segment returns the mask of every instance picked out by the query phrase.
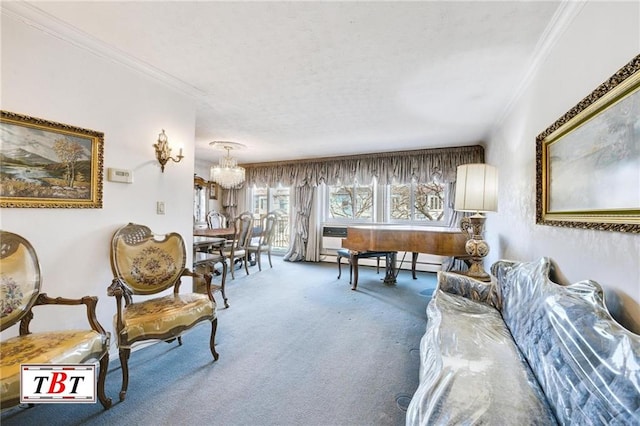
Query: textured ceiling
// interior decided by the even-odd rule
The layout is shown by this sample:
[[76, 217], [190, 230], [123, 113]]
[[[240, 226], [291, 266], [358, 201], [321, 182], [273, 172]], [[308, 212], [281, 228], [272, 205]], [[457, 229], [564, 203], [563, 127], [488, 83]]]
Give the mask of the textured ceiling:
[[248, 149], [232, 153], [242, 163], [474, 144], [485, 140], [518, 91], [561, 2], [486, 1], [336, 2], [177, 2], [28, 2], [26, 3], [68, 32], [72, 30], [77, 41], [86, 38], [86, 46], [134, 66], [197, 99], [196, 159], [215, 162], [223, 152], [209, 148], [209, 141], [226, 140], [245, 144]]

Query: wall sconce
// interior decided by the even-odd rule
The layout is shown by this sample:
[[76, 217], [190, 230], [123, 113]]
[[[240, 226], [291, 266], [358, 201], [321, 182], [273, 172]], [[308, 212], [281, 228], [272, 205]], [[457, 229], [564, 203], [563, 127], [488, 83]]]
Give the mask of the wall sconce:
[[163, 131], [159, 134], [157, 143], [153, 145], [155, 148], [156, 157], [161, 166], [161, 171], [164, 172], [164, 168], [166, 163], [171, 160], [177, 163], [181, 161], [184, 157], [182, 154], [182, 148], [180, 148], [179, 153], [176, 158], [171, 156], [171, 149], [168, 144], [168, 139], [165, 133], [164, 129], [161, 130]]

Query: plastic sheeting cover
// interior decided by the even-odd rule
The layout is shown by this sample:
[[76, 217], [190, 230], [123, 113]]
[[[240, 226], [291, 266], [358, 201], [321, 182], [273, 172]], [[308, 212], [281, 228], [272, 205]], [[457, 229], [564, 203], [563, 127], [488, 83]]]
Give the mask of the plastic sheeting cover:
[[407, 412], [407, 425], [454, 425], [487, 424], [550, 425], [556, 422], [535, 379], [522, 358], [498, 311], [491, 306], [438, 290], [434, 298], [427, 308], [427, 331], [421, 342], [421, 362], [420, 385], [413, 397]]
[[624, 328], [612, 319], [604, 304], [602, 288], [594, 281], [582, 281], [572, 285], [561, 286], [551, 280], [556, 267], [550, 259], [543, 258], [536, 262], [524, 263], [501, 261], [493, 265], [492, 272], [497, 278], [497, 286], [488, 286], [458, 274], [440, 273], [437, 293], [427, 308], [427, 330], [421, 342], [421, 361], [420, 384], [408, 408], [406, 421], [407, 425], [472, 424], [537, 424], [640, 425], [640, 336]]

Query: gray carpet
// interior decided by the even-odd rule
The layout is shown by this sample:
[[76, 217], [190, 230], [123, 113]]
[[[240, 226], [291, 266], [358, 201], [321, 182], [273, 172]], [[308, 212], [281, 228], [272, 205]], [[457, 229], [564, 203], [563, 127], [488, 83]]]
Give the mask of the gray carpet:
[[[289, 263], [275, 257], [273, 269], [252, 267], [248, 276], [240, 269], [226, 287], [231, 308], [224, 310], [219, 296], [217, 347], [221, 359], [213, 363], [208, 347], [209, 325], [199, 326], [183, 337], [183, 345], [160, 343], [132, 353], [130, 360], [130, 383], [125, 402], [116, 401], [122, 378], [118, 359], [112, 360], [107, 378], [107, 394], [115, 400], [113, 407], [105, 412], [100, 404], [42, 404], [28, 409], [17, 407], [4, 412], [1, 419], [2, 425], [115, 425], [166, 425], [189, 424], [234, 425], [403, 425], [406, 407], [418, 383], [418, 346], [425, 327], [425, 309], [435, 285], [435, 273], [419, 273], [417, 281], [412, 279], [409, 271], [401, 271], [396, 286], [384, 286], [374, 268], [362, 267], [357, 291], [351, 291], [347, 275], [338, 280], [336, 264]], [[115, 303], [105, 296], [98, 303]]]

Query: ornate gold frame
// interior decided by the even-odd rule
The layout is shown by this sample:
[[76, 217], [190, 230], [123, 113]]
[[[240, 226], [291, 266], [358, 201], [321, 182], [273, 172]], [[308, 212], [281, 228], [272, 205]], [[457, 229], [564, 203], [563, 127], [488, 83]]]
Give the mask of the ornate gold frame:
[[[0, 110], [0, 150], [2, 154], [0, 158], [0, 207], [35, 208], [102, 208], [103, 168], [103, 149], [104, 133]], [[28, 164], [24, 157], [34, 157], [45, 152], [56, 152], [58, 159], [42, 157], [45, 162]], [[12, 159], [7, 155], [12, 145], [20, 150]], [[28, 179], [8, 172], [12, 169], [20, 169], [21, 176], [32, 176]], [[15, 135], [18, 130], [23, 136]]]
[[[569, 208], [553, 210], [549, 207], [552, 203], [551, 181], [552, 157], [549, 152], [552, 145], [561, 141], [567, 144], [571, 143], [572, 137], [578, 139], [571, 133], [588, 122], [590, 126], [606, 123], [604, 113], [621, 101], [640, 103], [640, 55], [638, 55], [543, 132], [536, 137], [536, 223], [545, 225], [636, 233], [640, 233], [640, 205], [622, 208]], [[631, 163], [638, 161], [640, 141], [636, 140], [608, 141], [609, 145], [601, 146], [601, 150], [595, 153], [606, 152], [610, 146], [622, 144], [627, 148], [624, 153], [626, 160], [632, 158]], [[576, 156], [568, 160], [564, 158], [557, 164], [569, 164], [569, 161], [580, 161], [587, 158], [592, 161], [590, 152], [579, 153], [578, 146], [564, 145], [564, 155], [572, 149]], [[637, 182], [630, 182], [630, 190], [638, 190]], [[640, 123], [634, 123], [633, 109], [631, 115], [631, 125], [640, 127]], [[573, 181], [582, 179], [587, 176], [573, 175]], [[570, 188], [560, 188], [566, 193], [571, 193]], [[611, 152], [609, 151], [609, 167], [611, 167]], [[555, 199], [562, 200], [557, 194]], [[636, 114], [635, 120], [640, 120]], [[607, 193], [601, 195], [606, 198]]]
[[209, 199], [212, 200], [217, 200], [218, 198], [218, 190], [219, 186], [216, 182], [209, 181], [208, 183]]

